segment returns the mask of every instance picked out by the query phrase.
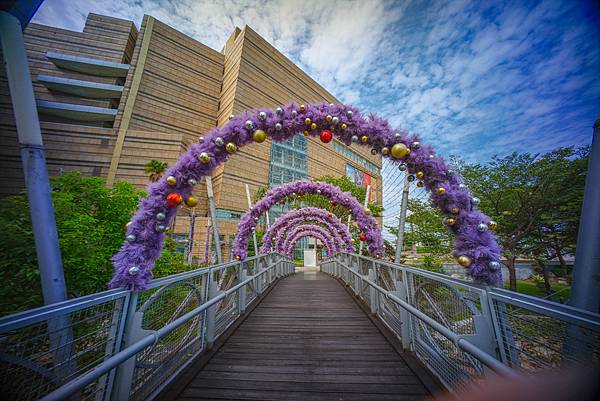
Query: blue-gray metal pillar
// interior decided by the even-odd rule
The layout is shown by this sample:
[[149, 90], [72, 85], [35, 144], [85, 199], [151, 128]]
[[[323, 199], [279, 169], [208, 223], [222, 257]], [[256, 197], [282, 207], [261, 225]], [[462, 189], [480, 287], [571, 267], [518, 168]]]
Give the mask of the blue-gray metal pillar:
[[600, 113], [595, 123], [586, 181], [577, 242], [570, 305], [588, 310], [596, 313], [600, 311]]
[[50, 187], [37, 111], [20, 22], [17, 18], [6, 12], [0, 11], [0, 39], [15, 118], [28, 197], [30, 213], [41, 280], [44, 302], [50, 304], [66, 300], [67, 296]]
[[409, 194], [409, 188], [408, 173], [405, 173], [404, 180], [402, 197], [398, 228], [398, 231], [396, 243], [396, 249], [394, 263], [400, 263], [403, 246], [405, 225], [407, 210], [407, 205]]

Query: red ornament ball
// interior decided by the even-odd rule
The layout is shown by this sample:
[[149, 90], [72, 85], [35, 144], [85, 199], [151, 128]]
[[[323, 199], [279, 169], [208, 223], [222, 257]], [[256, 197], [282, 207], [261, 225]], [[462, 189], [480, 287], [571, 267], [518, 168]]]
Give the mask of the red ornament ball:
[[363, 242], [366, 241], [367, 238], [365, 234], [360, 234], [359, 238], [361, 242], [362, 240]]
[[324, 130], [321, 132], [320, 139], [323, 143], [327, 143], [331, 142], [332, 138], [332, 134], [331, 131], [327, 130]]
[[170, 193], [166, 198], [167, 204], [170, 206], [175, 206], [179, 205], [182, 201], [183, 199], [181, 195], [177, 193]]

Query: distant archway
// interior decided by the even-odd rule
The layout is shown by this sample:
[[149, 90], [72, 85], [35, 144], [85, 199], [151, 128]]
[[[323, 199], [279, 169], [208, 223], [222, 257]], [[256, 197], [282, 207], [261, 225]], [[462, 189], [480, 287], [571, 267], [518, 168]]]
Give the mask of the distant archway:
[[338, 252], [331, 249], [327, 242], [327, 237], [322, 234], [321, 233], [309, 230], [304, 230], [306, 231], [301, 231], [295, 234], [293, 238], [291, 238], [290, 242], [287, 247], [280, 252], [287, 256], [293, 257], [294, 255], [296, 244], [300, 239], [307, 237], [311, 237], [320, 240], [323, 244], [325, 248], [326, 252], [326, 256], [332, 256]]
[[348, 209], [353, 216], [366, 239], [367, 248], [371, 255], [378, 257], [382, 256], [384, 252], [383, 239], [380, 230], [374, 217], [370, 215], [352, 194], [348, 192], [342, 192], [340, 188], [324, 182], [317, 182], [309, 180], [294, 181], [272, 189], [247, 212], [241, 218], [233, 245], [233, 251], [236, 258], [243, 259], [247, 256], [247, 249], [250, 234], [257, 224], [261, 216], [281, 201], [290, 196], [310, 194], [322, 195], [335, 204], [342, 206]]
[[315, 224], [303, 224], [295, 227], [291, 230], [287, 236], [278, 238], [275, 244], [275, 249], [279, 252], [287, 254], [294, 249], [290, 250], [290, 240], [301, 233], [305, 233], [305, 232], [321, 234], [325, 239], [322, 243], [334, 254], [341, 252], [343, 249], [340, 244], [335, 241], [331, 235], [330, 231], [322, 227]]
[[324, 227], [329, 228], [333, 236], [339, 236], [339, 239], [344, 246], [346, 252], [354, 252], [353, 240], [347, 227], [333, 214], [326, 210], [314, 207], [307, 207], [299, 209], [294, 209], [278, 217], [272, 225], [268, 229], [263, 237], [260, 253], [267, 253], [272, 249], [272, 245], [276, 242], [279, 237], [283, 238], [289, 231], [294, 226], [307, 222], [315, 222], [323, 224]]
[[165, 229], [176, 214], [177, 208], [183, 202], [194, 206], [198, 201], [192, 196], [192, 188], [202, 177], [210, 175], [215, 168], [224, 162], [242, 146], [255, 142], [262, 142], [268, 137], [275, 141], [283, 141], [303, 132], [307, 135], [319, 137], [326, 144], [334, 137], [348, 146], [355, 144], [368, 147], [390, 159], [402, 169], [414, 174], [419, 173], [426, 189], [430, 192], [433, 204], [453, 220], [449, 226], [455, 235], [455, 255], [459, 261], [475, 279], [486, 284], [499, 285], [502, 281], [498, 262], [500, 250], [495, 237], [487, 228], [494, 226], [489, 217], [477, 209], [477, 203], [462, 182], [459, 176], [450, 172], [443, 158], [434, 156], [431, 146], [421, 146], [417, 137], [393, 129], [387, 121], [374, 115], [362, 116], [355, 107], [330, 104], [302, 105], [292, 103], [274, 110], [264, 109], [244, 113], [231, 119], [227, 125], [214, 129], [189, 149], [165, 175], [161, 180], [149, 186], [148, 196], [140, 201], [139, 208], [127, 228], [126, 241], [121, 249], [113, 258], [115, 273], [109, 286], [138, 290], [144, 290], [152, 276], [151, 271], [163, 245]]

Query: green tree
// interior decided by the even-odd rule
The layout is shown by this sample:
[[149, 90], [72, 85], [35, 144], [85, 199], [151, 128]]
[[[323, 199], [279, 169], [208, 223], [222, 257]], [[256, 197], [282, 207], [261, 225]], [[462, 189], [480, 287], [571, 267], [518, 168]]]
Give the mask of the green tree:
[[[123, 244], [125, 226], [134, 212], [143, 193], [127, 182], [117, 182], [114, 188], [107, 188], [101, 178], [85, 178], [75, 171], [51, 179], [53, 190], [52, 194], [68, 296], [75, 297], [105, 290], [113, 271], [111, 258]], [[25, 194], [4, 198], [0, 206], [0, 225], [4, 228], [0, 233], [0, 251], [3, 256], [0, 260], [0, 278], [11, 285], [0, 286], [0, 296], [4, 301], [0, 310], [1, 314], [13, 313], [42, 305], [42, 299], [38, 266], [30, 220], [29, 205]], [[182, 255], [174, 253], [167, 246], [157, 264], [153, 276], [158, 277], [190, 269], [184, 262]]]
[[152, 182], [157, 182], [162, 176], [166, 170], [168, 166], [167, 162], [162, 162], [158, 160], [152, 159], [145, 165], [144, 169], [145, 173], [149, 175], [149, 180]]
[[[552, 235], [560, 244], [560, 250], [556, 255], [563, 255], [573, 249], [577, 223], [580, 211], [580, 197], [583, 190], [587, 153], [586, 149], [561, 148], [543, 155], [522, 154], [514, 153], [503, 158], [495, 157], [488, 164], [471, 164], [459, 163], [458, 167], [472, 193], [481, 199], [480, 208], [498, 223], [498, 233], [509, 272], [510, 290], [516, 290], [515, 260], [518, 256], [531, 254], [535, 248], [538, 255], [545, 254], [549, 257], [550, 253], [540, 250], [540, 246], [551, 248], [553, 243], [550, 239]], [[562, 234], [557, 236], [557, 231]]]

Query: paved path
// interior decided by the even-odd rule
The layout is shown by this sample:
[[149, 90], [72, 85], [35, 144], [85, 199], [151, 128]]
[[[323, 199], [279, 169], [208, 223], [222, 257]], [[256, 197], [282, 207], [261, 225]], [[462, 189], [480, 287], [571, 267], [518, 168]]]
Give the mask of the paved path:
[[179, 395], [178, 400], [291, 400], [301, 401], [325, 400], [423, 400], [429, 394], [417, 377], [341, 285], [337, 281], [322, 273], [308, 270], [283, 279], [230, 337], [224, 345]]

